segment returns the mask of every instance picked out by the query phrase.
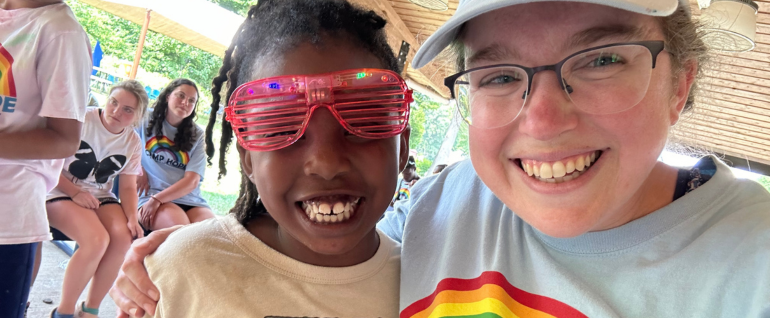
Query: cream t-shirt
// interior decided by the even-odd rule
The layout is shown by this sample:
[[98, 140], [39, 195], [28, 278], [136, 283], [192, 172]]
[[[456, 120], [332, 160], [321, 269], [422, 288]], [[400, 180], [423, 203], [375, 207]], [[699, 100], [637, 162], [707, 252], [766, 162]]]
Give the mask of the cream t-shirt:
[[155, 317], [343, 317], [355, 318], [398, 317], [399, 282], [400, 276], [400, 245], [379, 231], [380, 245], [375, 255], [365, 262], [354, 266], [337, 268], [315, 266], [299, 262], [272, 249], [250, 233], [231, 215], [193, 224], [176, 231], [154, 254], [146, 258], [145, 263], [152, 280], [159, 289], [161, 294]]
[[[0, 9], [0, 133], [24, 132], [45, 127], [48, 118], [74, 119], [82, 122], [84, 118], [92, 65], [89, 39], [67, 4], [59, 3], [36, 8], [26, 8], [11, 10]], [[57, 185], [64, 160], [20, 160], [0, 159], [0, 228], [0, 244], [21, 244], [51, 239], [45, 207], [46, 194]]]

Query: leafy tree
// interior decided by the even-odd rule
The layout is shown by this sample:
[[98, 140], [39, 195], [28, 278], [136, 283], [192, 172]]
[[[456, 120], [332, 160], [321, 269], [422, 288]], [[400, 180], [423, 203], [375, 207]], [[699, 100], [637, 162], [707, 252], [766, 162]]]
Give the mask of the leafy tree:
[[[181, 77], [190, 78], [199, 84], [203, 91], [207, 91], [213, 78], [223, 62], [220, 57], [161, 34], [152, 31], [148, 31], [143, 50], [140, 66], [147, 71], [161, 74], [171, 79]], [[133, 61], [142, 27], [137, 24], [75, 0], [68, 0], [67, 4], [71, 7], [77, 18], [86, 31], [92, 43], [100, 42], [105, 55], [109, 55], [122, 60]], [[221, 0], [226, 3], [237, 3], [239, 0]]]
[[769, 192], [770, 190], [770, 177], [766, 176], [763, 176], [758, 179], [758, 182], [764, 186]]
[[415, 101], [412, 105], [412, 111], [410, 119], [412, 130], [410, 138], [410, 143], [411, 149], [415, 149], [418, 153], [417, 164], [417, 171], [420, 175], [426, 173], [432, 162], [436, 156], [443, 141], [452, 118], [452, 109], [429, 98], [429, 97], [418, 92], [414, 92], [414, 97]]
[[255, 0], [207, 0], [207, 1], [218, 4], [220, 6], [231, 11], [239, 14], [243, 16], [247, 16], [247, 13], [250, 6], [255, 4], [258, 2]]

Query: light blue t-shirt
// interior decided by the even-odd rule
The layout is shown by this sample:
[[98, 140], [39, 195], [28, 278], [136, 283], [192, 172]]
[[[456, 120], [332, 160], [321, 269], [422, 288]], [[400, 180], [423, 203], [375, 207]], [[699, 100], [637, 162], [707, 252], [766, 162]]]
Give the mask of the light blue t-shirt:
[[[187, 152], [174, 149], [174, 138], [178, 130], [164, 120], [162, 130], [163, 136], [147, 135], [147, 126], [150, 120], [144, 120], [141, 126], [135, 129], [142, 139], [144, 150], [142, 158], [142, 166], [148, 174], [150, 189], [149, 194], [139, 198], [138, 203], [140, 207], [149, 200], [150, 196], [158, 193], [182, 179], [187, 171], [198, 173], [202, 183], [206, 165], [204, 147], [204, 131], [199, 127], [195, 125], [196, 139], [191, 150]], [[179, 204], [208, 207], [207, 201], [201, 196], [200, 185], [188, 194], [171, 202]]]
[[402, 244], [402, 268], [400, 306], [401, 318], [470, 316], [481, 317], [541, 317], [770, 317], [770, 194], [756, 182], [735, 178], [727, 166], [713, 157], [718, 170], [708, 182], [658, 211], [614, 229], [590, 233], [567, 239], [550, 237], [531, 227], [504, 205], [480, 180], [469, 160], [448, 168], [439, 175], [426, 178], [413, 187], [410, 200], [397, 202], [394, 213], [389, 211], [377, 227]]

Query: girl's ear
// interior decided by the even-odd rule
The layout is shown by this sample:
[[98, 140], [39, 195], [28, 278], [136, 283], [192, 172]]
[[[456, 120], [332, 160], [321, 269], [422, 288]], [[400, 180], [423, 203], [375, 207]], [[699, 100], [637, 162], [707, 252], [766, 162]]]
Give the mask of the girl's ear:
[[411, 130], [411, 126], [407, 126], [400, 136], [399, 159], [399, 167], [398, 172], [402, 172], [406, 166], [409, 158], [409, 149], [410, 151], [409, 143], [409, 139]]
[[252, 172], [253, 168], [252, 166], [251, 157], [249, 151], [248, 151], [241, 147], [241, 146], [236, 140], [236, 147], [239, 154], [241, 167], [243, 172], [248, 176], [252, 183], [254, 183]]

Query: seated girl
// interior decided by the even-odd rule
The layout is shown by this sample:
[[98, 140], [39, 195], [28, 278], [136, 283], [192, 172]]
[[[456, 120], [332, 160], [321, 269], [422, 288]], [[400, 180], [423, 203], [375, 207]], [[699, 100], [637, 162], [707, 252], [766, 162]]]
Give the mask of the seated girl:
[[148, 231], [198, 222], [214, 216], [205, 199], [201, 196], [200, 187], [205, 172], [204, 131], [194, 123], [199, 88], [190, 80], [181, 78], [172, 81], [167, 87], [163, 89], [154, 105], [151, 115], [137, 129], [145, 149], [142, 159], [142, 166], [145, 172], [138, 180], [140, 215], [140, 220], [145, 230]]
[[344, 1], [322, 0], [263, 0], [251, 8], [237, 39], [228, 51], [219, 76], [215, 78], [210, 126], [215, 120], [223, 82], [228, 81], [227, 121], [223, 123], [222, 146], [219, 150], [223, 159], [234, 130], [243, 173], [241, 193], [230, 215], [187, 226], [179, 230], [146, 261], [150, 276], [159, 288], [161, 297], [155, 317], [397, 317], [400, 268], [400, 246], [374, 227], [391, 201], [398, 175], [407, 162], [409, 132], [407, 124], [411, 94], [400, 76], [395, 56], [387, 43], [383, 28], [386, 22], [372, 11], [361, 10]]
[[[48, 194], [46, 206], [49, 220], [52, 226], [77, 242], [79, 247], [72, 256], [66, 269], [62, 287], [61, 303], [52, 312], [51, 317], [71, 317], [76, 313], [81, 317], [97, 317], [99, 305], [114, 281], [125, 254], [134, 238], [143, 236], [143, 232], [137, 221], [137, 201], [136, 178], [141, 172], [141, 142], [132, 127], [140, 121], [148, 103], [148, 97], [141, 84], [133, 80], [127, 80], [112, 87], [105, 109], [88, 108], [82, 128], [79, 149], [75, 155], [66, 159], [57, 187]], [[90, 280], [92, 281], [86, 300], [76, 307], [76, 302]], [[122, 175], [119, 179], [119, 201], [111, 191], [116, 175]]]

